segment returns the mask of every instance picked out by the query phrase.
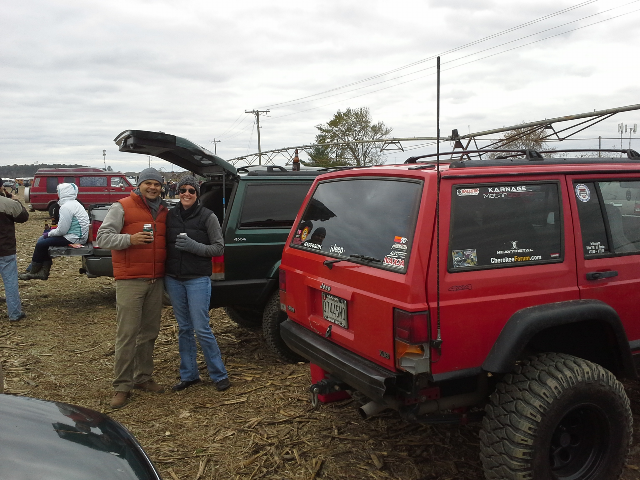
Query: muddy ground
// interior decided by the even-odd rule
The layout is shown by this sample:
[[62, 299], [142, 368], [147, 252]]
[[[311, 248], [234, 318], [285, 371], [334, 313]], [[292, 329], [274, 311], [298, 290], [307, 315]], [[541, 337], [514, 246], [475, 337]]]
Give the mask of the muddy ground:
[[[111, 278], [89, 279], [79, 273], [80, 258], [60, 258], [55, 260], [49, 281], [20, 281], [20, 290], [27, 319], [9, 324], [5, 306], [0, 304], [0, 359], [5, 372], [5, 393], [72, 403], [105, 412], [126, 426], [138, 439], [165, 479], [364, 479], [443, 480], [484, 478], [478, 456], [479, 424], [422, 426], [404, 423], [395, 413], [387, 413], [372, 419], [361, 420], [353, 401], [347, 400], [311, 409], [307, 389], [310, 384], [309, 366], [305, 364], [283, 364], [269, 353], [259, 331], [243, 329], [228, 319], [222, 309], [211, 310], [211, 322], [230, 375], [232, 388], [218, 393], [209, 381], [181, 392], [160, 394], [136, 393], [131, 403], [123, 409], [114, 411], [109, 408], [114, 350], [115, 320], [115, 285]], [[155, 350], [155, 380], [169, 387], [178, 381], [177, 329], [171, 306], [163, 309], [161, 332]], [[46, 212], [33, 212], [28, 223], [17, 226], [19, 266], [21, 272], [28, 265], [33, 246], [47, 219]], [[632, 452], [622, 478], [626, 480], [640, 478], [640, 440], [637, 428]], [[626, 382], [627, 393], [631, 399], [636, 425], [640, 424], [640, 389], [637, 382]], [[200, 361], [203, 379], [208, 378], [204, 364]]]

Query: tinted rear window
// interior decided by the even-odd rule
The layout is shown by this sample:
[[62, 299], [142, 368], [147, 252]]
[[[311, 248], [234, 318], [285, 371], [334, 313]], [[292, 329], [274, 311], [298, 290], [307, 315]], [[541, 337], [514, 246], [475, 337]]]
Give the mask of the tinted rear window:
[[[296, 228], [291, 246], [339, 258], [349, 258], [354, 261], [362, 261], [369, 265], [403, 273], [407, 270], [422, 190], [422, 181], [401, 179], [368, 177], [359, 177], [346, 180], [327, 181], [319, 183], [305, 210], [301, 222]], [[364, 259], [353, 255], [369, 257]]]
[[80, 177], [80, 187], [107, 187], [107, 177], [103, 176], [90, 176], [88, 177]]
[[288, 183], [284, 184], [265, 184], [247, 185], [240, 220], [239, 228], [290, 228], [293, 224], [298, 211], [310, 187], [310, 183], [299, 184], [295, 183]]

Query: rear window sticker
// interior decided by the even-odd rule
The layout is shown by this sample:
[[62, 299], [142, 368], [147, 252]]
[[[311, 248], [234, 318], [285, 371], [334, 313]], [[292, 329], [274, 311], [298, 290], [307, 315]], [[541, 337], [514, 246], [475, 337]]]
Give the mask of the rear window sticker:
[[460, 196], [474, 196], [479, 195], [480, 189], [478, 188], [462, 188], [457, 190], [457, 195]]
[[393, 250], [387, 255], [388, 257], [401, 258], [405, 258], [406, 256], [406, 252], [402, 251]]
[[476, 249], [465, 249], [461, 250], [452, 250], [452, 254], [453, 264], [454, 268], [461, 268], [468, 267], [477, 266], [477, 258]]
[[310, 248], [318, 250], [322, 250], [322, 245], [310, 242], [311, 241], [307, 241], [303, 243], [304, 248], [305, 247]]
[[402, 244], [406, 244], [408, 240], [406, 237], [396, 236], [395, 235], [394, 242], [397, 243]]
[[305, 227], [302, 231], [301, 235], [300, 237], [303, 242], [305, 241], [309, 233], [310, 229], [310, 227]]
[[549, 257], [554, 258], [558, 258], [560, 257], [560, 253], [553, 253], [549, 255], [551, 256]]
[[383, 264], [389, 266], [399, 268], [404, 268], [404, 260], [387, 256], [385, 256], [383, 262]]
[[576, 184], [575, 189], [576, 197], [582, 202], [588, 202], [590, 199], [590, 191], [588, 187], [584, 184]]
[[330, 253], [343, 254], [344, 252], [344, 248], [339, 246], [336, 244], [335, 244], [330, 247]]
[[407, 245], [403, 244], [395, 243], [397, 244], [393, 244], [391, 248], [394, 249], [407, 250]]

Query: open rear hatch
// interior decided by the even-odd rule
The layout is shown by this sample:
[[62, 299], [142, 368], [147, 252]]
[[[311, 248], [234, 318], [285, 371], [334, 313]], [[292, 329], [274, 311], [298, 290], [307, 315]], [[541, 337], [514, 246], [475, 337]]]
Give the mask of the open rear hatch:
[[237, 177], [237, 171], [234, 166], [207, 150], [183, 138], [160, 132], [154, 132], [139, 130], [126, 130], [119, 134], [114, 140], [121, 152], [135, 153], [155, 156], [202, 176], [208, 176], [225, 173]]

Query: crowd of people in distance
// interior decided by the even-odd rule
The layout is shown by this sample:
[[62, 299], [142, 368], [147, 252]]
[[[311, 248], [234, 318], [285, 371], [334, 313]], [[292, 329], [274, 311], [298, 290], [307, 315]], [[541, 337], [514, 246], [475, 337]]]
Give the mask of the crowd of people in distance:
[[[211, 381], [218, 391], [224, 391], [231, 386], [217, 342], [209, 323], [209, 308], [211, 292], [212, 257], [222, 255], [224, 250], [222, 233], [216, 214], [200, 204], [200, 181], [187, 174], [177, 182], [166, 183], [160, 172], [151, 167], [140, 172], [135, 191], [112, 205], [97, 233], [97, 240], [102, 248], [111, 249], [116, 289], [116, 328], [113, 393], [110, 402], [112, 408], [120, 408], [129, 403], [133, 389], [156, 393], [163, 393], [165, 388], [153, 379], [153, 349], [160, 330], [163, 292], [169, 293], [178, 327], [178, 347], [180, 355], [180, 381], [171, 387], [173, 391], [180, 391], [202, 382], [196, 361], [197, 341], [202, 349]], [[4, 285], [9, 321], [18, 321], [26, 317], [21, 304], [17, 280], [47, 280], [52, 266], [49, 247], [86, 243], [90, 219], [81, 204], [76, 200], [78, 189], [74, 183], [59, 184], [57, 190], [60, 208], [57, 225], [46, 229], [36, 243], [28, 272], [18, 275], [16, 251], [15, 223], [25, 223], [30, 216], [21, 203], [4, 190], [0, 180], [0, 272]], [[168, 195], [172, 198], [178, 193], [180, 204], [169, 211], [163, 199]]]

